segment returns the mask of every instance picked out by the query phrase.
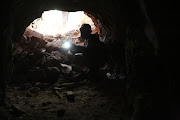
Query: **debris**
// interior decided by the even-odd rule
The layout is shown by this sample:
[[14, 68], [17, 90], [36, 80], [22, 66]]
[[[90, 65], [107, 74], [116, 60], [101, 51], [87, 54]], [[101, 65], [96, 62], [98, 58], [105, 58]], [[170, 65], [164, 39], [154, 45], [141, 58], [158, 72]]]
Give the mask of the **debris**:
[[56, 51], [52, 51], [51, 53], [54, 57], [56, 60], [62, 61], [62, 58], [63, 56], [60, 52]]
[[28, 90], [29, 89], [33, 86], [30, 84], [25, 84], [24, 89]]
[[58, 87], [54, 87], [54, 90], [59, 90], [60, 91], [64, 89], [64, 87], [60, 88]]
[[42, 86], [42, 83], [41, 82], [37, 82], [36, 81], [35, 86], [38, 87]]
[[57, 82], [59, 83], [63, 83], [63, 82], [67, 81], [63, 75], [61, 73], [61, 75]]
[[112, 73], [106, 73], [107, 78], [110, 79], [118, 79], [122, 80], [126, 77], [125, 76], [123, 73], [119, 74], [114, 73], [110, 74]]
[[106, 73], [107, 78], [110, 79], [111, 77], [111, 73]]
[[58, 82], [56, 82], [56, 84], [55, 82], [53, 86], [56, 87], [60, 87], [62, 85]]
[[28, 45], [28, 48], [31, 49], [37, 48], [37, 47], [39, 43], [40, 39], [36, 37], [31, 37], [31, 40]]
[[26, 37], [30, 37], [30, 38], [34, 36], [39, 37], [37, 38], [43, 39], [43, 34], [40, 33], [33, 30], [30, 29], [32, 28], [27, 27], [24, 33], [24, 34]]
[[33, 87], [29, 89], [29, 92], [32, 93], [36, 93], [40, 92], [40, 88], [38, 87]]
[[42, 40], [41, 39], [37, 47], [38, 48], [45, 48], [45, 47], [47, 43], [46, 41]]
[[63, 61], [62, 60], [60, 56], [59, 58], [52, 55], [51, 55], [46, 58], [45, 59], [42, 64], [44, 65], [42, 66], [45, 66], [48, 67], [46, 66], [51, 67], [55, 67], [55, 66], [59, 68], [61, 67], [61, 64], [59, 64]]
[[74, 35], [78, 35], [80, 33], [78, 31], [74, 31], [73, 34]]
[[61, 64], [62, 67], [61, 70], [64, 74], [68, 74], [72, 71], [72, 67], [68, 65], [64, 64]]
[[72, 91], [67, 91], [66, 93], [66, 97], [69, 102], [74, 102], [75, 101], [75, 97]]
[[46, 69], [46, 73], [48, 70], [48, 72], [59, 73], [61, 71], [56, 67], [47, 67]]
[[59, 50], [60, 46], [59, 41], [51, 41], [53, 42], [48, 42], [45, 47], [47, 51], [52, 52], [50, 51], [55, 51]]
[[57, 90], [55, 90], [55, 92], [58, 96], [59, 98], [63, 98], [62, 97], [59, 91]]
[[62, 82], [61, 87], [72, 86], [76, 84], [73, 82], [69, 82], [67, 83], [63, 83]]
[[20, 47], [18, 47], [13, 53], [13, 55], [15, 55], [19, 54], [24, 50]]
[[54, 40], [53, 36], [49, 35], [45, 35], [44, 37], [43, 35], [43, 40], [45, 40], [49, 42], [52, 42]]
[[65, 110], [63, 109], [61, 109], [57, 111], [57, 116], [59, 117], [63, 117], [65, 113]]

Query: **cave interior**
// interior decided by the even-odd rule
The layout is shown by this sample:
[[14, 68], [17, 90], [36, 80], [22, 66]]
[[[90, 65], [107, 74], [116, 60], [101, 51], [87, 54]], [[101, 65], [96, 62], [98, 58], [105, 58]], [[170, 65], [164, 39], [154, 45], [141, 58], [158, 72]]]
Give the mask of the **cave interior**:
[[[176, 12], [160, 9], [160, 2], [150, 2], [142, 0], [137, 0], [133, 1], [127, 0], [110, 0], [106, 1], [100, 0], [92, 1], [80, 0], [11, 0], [7, 0], [1, 8], [3, 12], [1, 27], [1, 53], [2, 57], [1, 62], [2, 76], [0, 82], [0, 119], [4, 120], [8, 119], [25, 120], [55, 120], [59, 119], [70, 120], [153, 120], [152, 99], [153, 89], [159, 86], [160, 76], [160, 49], [159, 45], [160, 39], [166, 40], [172, 37], [176, 39], [177, 35], [169, 37], [173, 32], [169, 29], [174, 29], [173, 25], [166, 24], [170, 17], [176, 20]], [[80, 35], [79, 29], [68, 31], [63, 37], [60, 33], [56, 36], [48, 35], [44, 35], [33, 30], [28, 27], [35, 19], [40, 18], [42, 13], [50, 10], [57, 10], [66, 11], [63, 13], [81, 11], [92, 20], [95, 27], [92, 33], [99, 35], [99, 39], [105, 46], [103, 64], [94, 75], [90, 74], [87, 66], [84, 66], [79, 63], [74, 63], [74, 54], [60, 47], [66, 40], [76, 45], [76, 40]], [[170, 108], [172, 108], [171, 115], [178, 115], [176, 103], [178, 100], [170, 99], [176, 101]], [[177, 86], [176, 82], [170, 82], [170, 93], [176, 91], [173, 87]], [[161, 63], [164, 64], [168, 61], [168, 58]], [[171, 56], [177, 56], [174, 51]], [[169, 42], [169, 45], [172, 46], [173, 42]], [[164, 38], [164, 31], [167, 36]], [[174, 46], [172, 50], [176, 51]]]

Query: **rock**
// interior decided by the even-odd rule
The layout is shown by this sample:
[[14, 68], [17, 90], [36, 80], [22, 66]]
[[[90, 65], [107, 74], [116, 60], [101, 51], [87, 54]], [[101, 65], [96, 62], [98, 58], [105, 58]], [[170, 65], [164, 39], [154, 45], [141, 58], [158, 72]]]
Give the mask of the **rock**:
[[37, 47], [39, 43], [40, 39], [36, 37], [31, 37], [31, 40], [28, 45], [28, 48], [31, 49], [37, 48]]
[[44, 63], [42, 63], [44, 67], [45, 66], [48, 67], [46, 66], [51, 67], [55, 67], [55, 66], [59, 68], [61, 68], [61, 64], [59, 64], [63, 61], [62, 60], [60, 57], [58, 58], [52, 55], [50, 56], [48, 56], [44, 61]]
[[20, 47], [18, 47], [13, 53], [13, 55], [15, 55], [19, 54], [24, 50]]
[[53, 51], [58, 51], [59, 47], [60, 49], [60, 43], [59, 45], [58, 41], [51, 41], [53, 42], [48, 42], [45, 47], [47, 51], [50, 51], [48, 52]]
[[39, 87], [43, 85], [42, 84], [41, 82], [36, 82], [35, 85], [35, 87]]
[[32, 29], [27, 27], [24, 33], [25, 36], [29, 37], [33, 37], [33, 36], [38, 38], [43, 39], [43, 34], [40, 33], [33, 30], [30, 30]]
[[80, 33], [78, 31], [74, 31], [73, 34], [74, 35], [78, 35]]
[[56, 67], [48, 67], [47, 66], [46, 71], [56, 73], [60, 73], [60, 70]]
[[52, 51], [51, 53], [54, 57], [55, 59], [60, 60], [61, 60], [63, 55], [59, 52], [57, 51]]
[[106, 73], [107, 78], [110, 79], [111, 77], [111, 73]]
[[69, 102], [74, 102], [75, 101], [75, 97], [72, 91], [67, 91], [66, 93], [66, 97]]
[[30, 84], [25, 84], [24, 87], [24, 89], [28, 90], [29, 89], [33, 86]]
[[52, 89], [57, 90], [59, 90], [60, 91], [64, 89], [64, 88], [55, 87]]
[[43, 55], [46, 51], [46, 49], [45, 48], [41, 48], [40, 50], [42, 53]]
[[59, 85], [62, 87], [71, 86], [75, 84], [74, 82], [67, 82], [69, 83], [63, 83]]
[[62, 67], [61, 70], [64, 74], [68, 74], [72, 71], [72, 67], [68, 65], [64, 64], [61, 64]]
[[59, 117], [63, 117], [65, 113], [65, 110], [63, 109], [61, 109], [57, 111], [57, 116]]
[[22, 39], [18, 42], [22, 45], [24, 45], [29, 42], [26, 35], [23, 35], [21, 38]]
[[56, 82], [56, 84], [55, 82], [53, 86], [56, 87], [60, 87], [62, 85], [58, 82]]
[[45, 40], [49, 42], [52, 42], [54, 40], [53, 36], [49, 35], [45, 35], [44, 37], [43, 35], [43, 40]]
[[32, 93], [36, 93], [40, 92], [40, 88], [38, 87], [33, 87], [29, 89], [29, 92]]
[[38, 48], [45, 48], [45, 47], [47, 43], [46, 41], [42, 40], [41, 39], [37, 47]]

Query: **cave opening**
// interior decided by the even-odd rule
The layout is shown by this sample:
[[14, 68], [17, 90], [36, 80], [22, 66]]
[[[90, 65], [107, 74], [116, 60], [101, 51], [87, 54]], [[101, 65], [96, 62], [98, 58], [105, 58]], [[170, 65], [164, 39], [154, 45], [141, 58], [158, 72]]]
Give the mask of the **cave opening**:
[[[156, 15], [152, 14], [151, 7], [146, 7], [142, 0], [134, 1], [115, 1], [90, 1], [86, 2], [82, 0], [74, 0], [70, 1], [64, 0], [47, 0], [46, 2], [38, 1], [33, 2], [19, 0], [8, 3], [6, 10], [7, 14], [3, 17], [7, 20], [2, 19], [4, 24], [1, 27], [2, 49], [2, 57], [3, 78], [0, 82], [0, 103], [5, 103], [0, 110], [0, 118], [11, 119], [47, 119], [51, 120], [60, 119], [97, 119], [130, 120], [138, 120], [151, 119], [151, 115], [152, 111], [152, 80], [156, 80], [157, 71], [156, 67], [158, 58], [158, 39], [156, 39], [157, 28]], [[68, 20], [67, 14], [78, 11], [88, 16], [93, 22], [91, 33], [93, 36], [97, 34], [98, 42], [103, 43], [103, 47], [94, 47], [93, 53], [86, 64], [90, 61], [89, 67], [82, 65], [82, 53], [71, 50], [74, 46], [85, 46], [85, 39], [76, 39], [81, 37], [79, 26], [72, 30], [67, 27]], [[61, 17], [64, 15], [65, 20], [57, 23], [53, 22], [53, 26], [44, 25], [41, 15], [44, 11], [49, 12], [48, 10], [55, 11], [62, 10], [61, 15], [55, 15]], [[90, 69], [91, 65], [95, 65], [94, 70], [97, 71], [92, 74]], [[104, 57], [104, 59], [96, 59], [93, 62], [92, 58], [99, 58]], [[46, 17], [51, 21], [54, 17]], [[69, 24], [70, 28], [75, 25]], [[101, 66], [97, 70], [96, 66]], [[74, 16], [80, 18], [80, 16], [76, 15]], [[51, 28], [56, 28], [57, 31]], [[73, 16], [72, 20], [75, 20]], [[44, 26], [41, 28], [37, 27]]]
[[38, 38], [47, 42], [58, 41], [60, 42], [57, 43], [60, 47], [64, 46], [62, 44], [69, 41], [69, 42], [74, 43], [74, 44], [79, 43], [79, 45], [83, 45], [83, 41], [80, 41], [79, 38], [81, 34], [79, 30], [82, 24], [88, 24], [91, 26], [91, 30], [92, 30], [91, 34], [100, 34], [98, 26], [95, 26], [95, 25], [91, 18], [87, 16], [85, 12], [81, 11], [71, 12], [56, 10], [50, 10], [48, 11], [44, 11], [41, 16], [41, 17], [34, 20], [25, 30], [23, 36], [22, 36], [20, 41], [22, 42], [26, 40], [26, 42], [30, 42], [32, 37]]
[[[75, 112], [78, 106], [84, 107], [81, 103], [86, 96], [89, 100], [94, 96], [93, 101], [95, 101], [97, 95], [98, 102], [94, 104], [91, 108], [87, 107], [86, 108], [92, 116], [93, 107], [99, 104], [104, 104], [100, 101], [104, 99], [110, 102], [109, 96], [119, 94], [119, 88], [117, 85], [126, 77], [123, 75], [110, 74], [107, 64], [104, 63], [101, 67], [97, 68], [96, 72], [92, 74], [90, 70], [91, 66], [82, 65], [83, 61], [82, 53], [77, 53], [70, 49], [72, 44], [79, 47], [85, 47], [85, 41], [81, 39], [81, 34], [80, 27], [85, 24], [91, 25], [90, 35], [98, 36], [97, 40], [102, 44], [103, 35], [101, 35], [100, 29], [95, 18], [90, 18], [86, 12], [80, 11], [76, 12], [72, 12], [53, 10], [43, 12], [41, 17], [36, 19], [27, 26], [21, 38], [13, 43], [13, 72], [10, 80], [8, 84], [7, 95], [9, 98], [8, 104], [12, 104], [11, 108], [16, 110], [14, 114], [18, 113], [17, 118], [27, 112], [31, 114], [26, 114], [25, 118], [34, 117], [35, 113], [38, 113], [41, 117], [46, 117], [50, 119], [56, 119], [60, 117], [72, 118], [71, 114], [65, 114], [68, 108], [71, 112], [81, 115], [82, 112], [79, 113]], [[100, 64], [106, 58], [100, 59], [101, 54], [95, 55], [101, 50], [97, 47], [94, 47], [93, 54], [89, 60], [85, 59], [90, 63], [93, 58], [93, 64]], [[119, 103], [115, 97], [113, 97], [114, 102], [110, 103], [111, 106], [118, 109]], [[113, 89], [107, 91], [107, 86], [113, 86]], [[76, 103], [74, 111], [69, 109], [74, 109], [70, 104]], [[99, 114], [108, 111], [100, 109]], [[104, 47], [101, 53], [102, 54], [106, 53]], [[50, 115], [42, 115], [45, 111]], [[49, 114], [52, 110], [56, 111], [53, 114]], [[105, 93], [108, 94], [105, 98], [100, 96], [104, 96]], [[84, 93], [88, 94], [84, 96], [79, 93]], [[92, 90], [94, 89], [101, 89], [100, 91]], [[66, 102], [70, 103], [66, 108]], [[116, 107], [112, 104], [117, 104]], [[75, 118], [79, 119], [77, 115]], [[108, 115], [109, 118], [112, 115]], [[91, 63], [90, 65], [95, 66]]]

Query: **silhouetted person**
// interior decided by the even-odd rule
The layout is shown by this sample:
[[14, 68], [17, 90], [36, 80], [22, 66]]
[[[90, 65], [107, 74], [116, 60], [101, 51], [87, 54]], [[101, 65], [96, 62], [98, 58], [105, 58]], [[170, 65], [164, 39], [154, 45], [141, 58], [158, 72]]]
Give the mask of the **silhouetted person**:
[[84, 41], [84, 46], [80, 46], [72, 45], [72, 46], [75, 50], [77, 54], [75, 54], [75, 63], [78, 62], [77, 58], [78, 58], [80, 54], [77, 53], [82, 53], [82, 64], [86, 66], [90, 69], [90, 73], [96, 73], [99, 69], [104, 63], [105, 55], [105, 47], [104, 43], [99, 40], [99, 35], [97, 34], [91, 34], [92, 30], [91, 31], [91, 26], [88, 24], [83, 24], [80, 29], [81, 35], [81, 40]]

